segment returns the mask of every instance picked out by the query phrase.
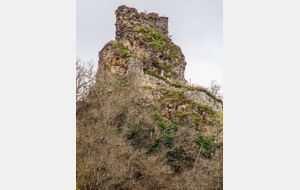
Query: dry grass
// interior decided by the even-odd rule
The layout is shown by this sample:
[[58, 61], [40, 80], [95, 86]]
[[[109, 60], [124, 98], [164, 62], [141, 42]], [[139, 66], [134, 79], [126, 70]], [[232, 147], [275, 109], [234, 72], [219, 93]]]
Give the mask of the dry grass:
[[[184, 124], [178, 127], [177, 131], [162, 129], [155, 120], [161, 119], [162, 110], [158, 109], [160, 101], [154, 101], [146, 97], [142, 89], [135, 87], [127, 78], [123, 77], [116, 78], [104, 73], [98, 72], [97, 80], [96, 84], [92, 87], [88, 98], [83, 102], [77, 102], [77, 108], [76, 112], [77, 120], [77, 126], [76, 147], [77, 151], [76, 170], [77, 187], [81, 190], [102, 189], [222, 189], [222, 148], [215, 148], [210, 159], [200, 156], [196, 166], [195, 161], [200, 149], [194, 141], [195, 138], [200, 132], [207, 136], [213, 134], [215, 141], [221, 141], [223, 133], [221, 129], [222, 125], [222, 117], [218, 116], [217, 124], [211, 125], [203, 124], [200, 131], [195, 128], [190, 128]], [[161, 139], [159, 144], [150, 153], [148, 148], [152, 147], [159, 137]], [[173, 140], [168, 145], [166, 136], [170, 137]], [[195, 164], [195, 171], [192, 170]]]
[[150, 13], [146, 15], [149, 17], [155, 19], [159, 17], [157, 13]]

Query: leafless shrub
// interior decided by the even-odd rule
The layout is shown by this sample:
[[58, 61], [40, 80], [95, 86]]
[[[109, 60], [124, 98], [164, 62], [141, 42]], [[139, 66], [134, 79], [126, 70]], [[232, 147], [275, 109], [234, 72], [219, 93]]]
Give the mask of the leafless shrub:
[[217, 98], [218, 98], [222, 100], [223, 100], [223, 94], [218, 93]]
[[[96, 83], [91, 86], [85, 101], [78, 101], [76, 109], [77, 128], [76, 133], [76, 175], [77, 185], [80, 190], [103, 189], [138, 189], [136, 190], [148, 189], [222, 189], [222, 150], [217, 149], [212, 157], [209, 159], [202, 158], [200, 154], [197, 164], [195, 161], [198, 155], [199, 149], [193, 141], [197, 135], [197, 131], [186, 126], [179, 127], [177, 132], [173, 134], [174, 138], [172, 148], [173, 152], [171, 156], [165, 154], [171, 151], [170, 147], [162, 145], [157, 147], [153, 152], [147, 153], [148, 149], [156, 140], [162, 136], [165, 131], [160, 129], [156, 122], [152, 119], [153, 114], [150, 108], [157, 107], [159, 103], [147, 97], [141, 88], [134, 86], [130, 80], [124, 76], [115, 77], [106, 72], [98, 71], [96, 79]], [[213, 127], [209, 126], [202, 126], [201, 131], [205, 132], [205, 135], [216, 134], [215, 141], [222, 140], [222, 131], [220, 132], [221, 123]], [[159, 114], [163, 114], [161, 110], [154, 113], [159, 117]]]
[[83, 100], [86, 94], [88, 93], [90, 86], [94, 84], [95, 82], [95, 73], [96, 71], [95, 66], [92, 60], [91, 60], [88, 62], [82, 62], [81, 59], [77, 58], [76, 61], [76, 102], [80, 100]]
[[210, 91], [208, 88], [201, 85], [197, 83], [191, 83], [191, 81], [187, 82], [187, 85], [192, 87], [206, 89], [208, 91]]
[[220, 91], [222, 87], [221, 88], [221, 84], [217, 84], [216, 81], [217, 80], [211, 80], [211, 81], [208, 87], [203, 87], [205, 86], [200, 85], [197, 83], [192, 83], [190, 78], [189, 81], [186, 82], [186, 85], [192, 87], [204, 89], [211, 93], [213, 95], [217, 98], [223, 100], [223, 94], [219, 93], [219, 91]]
[[[117, 78], [104, 72], [98, 72], [97, 81], [91, 88], [85, 102], [77, 102], [77, 164], [76, 168], [77, 172], [77, 182], [78, 186], [81, 190], [88, 189], [110, 189], [121, 184], [123, 186], [132, 186], [132, 179], [136, 179], [143, 175], [140, 168], [135, 165], [146, 151], [140, 148], [151, 144], [152, 140], [149, 135], [152, 128], [155, 125], [150, 113], [142, 105], [150, 101], [142, 95], [139, 89], [132, 85], [128, 79], [122, 76]], [[135, 138], [134, 135], [138, 136], [134, 142], [126, 139]]]
[[208, 88], [209, 90], [210, 91], [211, 91], [214, 96], [219, 97], [220, 96], [218, 92], [219, 92], [220, 89], [221, 91], [222, 86], [221, 88], [221, 84], [217, 84], [216, 80], [211, 80]]

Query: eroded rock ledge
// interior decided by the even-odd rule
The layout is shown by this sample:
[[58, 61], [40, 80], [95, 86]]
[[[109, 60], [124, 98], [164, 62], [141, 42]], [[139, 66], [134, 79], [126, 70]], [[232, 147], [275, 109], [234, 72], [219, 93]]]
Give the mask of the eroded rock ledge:
[[185, 96], [200, 104], [209, 106], [215, 111], [222, 112], [223, 108], [222, 101], [212, 95], [204, 89], [197, 89], [187, 86], [184, 76], [184, 72], [186, 64], [184, 55], [181, 51], [180, 47], [174, 44], [168, 36], [168, 17], [160, 17], [155, 13], [150, 13], [146, 15], [145, 13], [138, 13], [136, 9], [124, 6], [120, 6], [116, 11], [116, 40], [108, 42], [99, 53], [99, 57], [98, 68], [105, 71], [110, 72], [115, 75], [127, 75], [134, 80], [138, 86], [150, 86], [154, 89], [166, 88], [172, 91], [176, 91], [180, 92]]

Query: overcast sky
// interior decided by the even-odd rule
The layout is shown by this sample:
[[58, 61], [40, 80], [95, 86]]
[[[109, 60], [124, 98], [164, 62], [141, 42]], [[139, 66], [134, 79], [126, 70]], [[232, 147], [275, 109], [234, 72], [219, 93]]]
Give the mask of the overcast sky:
[[97, 65], [98, 59], [98, 53], [108, 41], [115, 39], [115, 19], [116, 21], [115, 11], [120, 5], [124, 5], [136, 8], [138, 12], [148, 11], [148, 13], [153, 12], [157, 13], [161, 16], [169, 17], [169, 34], [172, 35], [172, 39], [175, 44], [180, 46], [187, 62], [185, 79], [191, 79], [192, 83], [197, 83], [203, 86], [207, 86], [210, 80], [214, 79], [223, 86], [223, 0], [195, 0], [191, 1], [173, 0], [118, 0], [109, 1], [99, 0], [76, 0], [76, 55], [83, 61], [89, 61], [91, 58]]

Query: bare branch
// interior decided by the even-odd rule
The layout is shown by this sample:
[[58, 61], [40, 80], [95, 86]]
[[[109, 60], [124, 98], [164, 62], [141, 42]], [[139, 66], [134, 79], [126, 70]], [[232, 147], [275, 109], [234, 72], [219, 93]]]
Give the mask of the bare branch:
[[89, 89], [95, 82], [95, 77], [96, 71], [95, 66], [92, 60], [91, 60], [88, 62], [82, 62], [81, 59], [77, 58], [76, 61], [76, 101], [84, 99], [85, 95], [88, 93]]
[[211, 80], [208, 88], [214, 96], [218, 97], [219, 95], [219, 93], [218, 93], [221, 89], [221, 87], [222, 89], [221, 84], [217, 84], [216, 81], [217, 80]]

